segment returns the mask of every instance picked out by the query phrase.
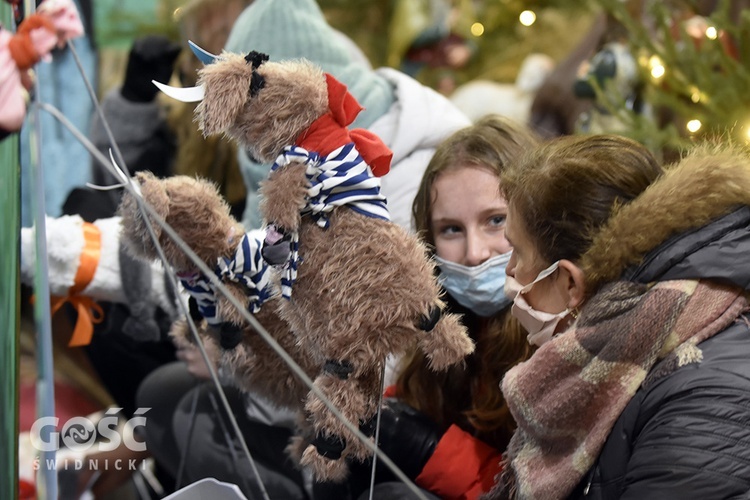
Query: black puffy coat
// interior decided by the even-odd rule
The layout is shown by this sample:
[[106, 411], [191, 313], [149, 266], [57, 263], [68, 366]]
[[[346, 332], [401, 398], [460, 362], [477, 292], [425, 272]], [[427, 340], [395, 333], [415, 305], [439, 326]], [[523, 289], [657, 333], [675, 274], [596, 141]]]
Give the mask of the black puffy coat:
[[[746, 313], [727, 329], [700, 344], [703, 355], [702, 362], [684, 366], [650, 385], [642, 386], [617, 420], [594, 466], [586, 475], [571, 497], [585, 499], [731, 499], [750, 498], [750, 316]], [[731, 283], [750, 291], [750, 207], [745, 206], [698, 229], [672, 238], [649, 253], [638, 267], [630, 269], [623, 275], [627, 279], [644, 283], [674, 279], [708, 279]]]

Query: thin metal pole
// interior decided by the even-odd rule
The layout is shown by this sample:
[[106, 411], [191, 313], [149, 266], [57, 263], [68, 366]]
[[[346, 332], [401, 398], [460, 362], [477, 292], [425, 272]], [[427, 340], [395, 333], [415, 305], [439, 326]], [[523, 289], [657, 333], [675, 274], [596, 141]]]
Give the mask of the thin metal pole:
[[[0, 233], [0, 367], [2, 371], [0, 395], [1, 404], [0, 409], [0, 463], [5, 465], [0, 468], [0, 498], [17, 499], [19, 474], [18, 463], [18, 428], [19, 404], [18, 393], [19, 371], [19, 324], [20, 306], [19, 297], [20, 277], [19, 264], [20, 242], [20, 168], [18, 134], [13, 134], [0, 141], [0, 217], [3, 223], [3, 229]], [[11, 5], [3, 1], [0, 5], [0, 22], [5, 26], [13, 26]]]
[[[54, 369], [49, 289], [49, 275], [46, 233], [46, 210], [44, 180], [41, 149], [43, 140], [40, 111], [34, 105], [27, 119], [30, 120], [30, 175], [32, 187], [32, 209], [35, 232], [35, 248], [36, 252], [34, 284], [35, 301], [34, 306], [34, 315], [36, 331], [36, 362], [37, 370], [36, 393], [36, 418], [55, 418], [54, 391]], [[37, 494], [40, 499], [56, 499], [58, 495], [58, 485], [56, 467], [56, 446], [52, 446], [43, 451], [39, 451], [39, 467], [37, 471]], [[55, 427], [50, 425], [44, 425], [40, 430], [39, 440], [44, 443], [51, 443]], [[28, 0], [25, 3], [25, 16], [32, 15], [36, 9], [36, 2]], [[40, 87], [38, 79], [35, 83], [35, 96], [40, 96]]]
[[[376, 417], [375, 438], [374, 436], [375, 445], [379, 447], [379, 440], [381, 419], [383, 403], [383, 396], [385, 389], [385, 378], [386, 362], [383, 362], [381, 369], [381, 377], [377, 412]], [[371, 479], [370, 483], [369, 500], [373, 500], [374, 491], [377, 467], [377, 454], [374, 454], [372, 460]]]
[[[42, 140], [39, 108], [34, 107], [29, 117], [33, 126], [30, 144], [31, 152], [31, 172], [33, 199], [32, 208], [35, 231], [36, 256], [35, 263], [34, 289], [35, 293], [34, 314], [37, 335], [36, 346], [37, 381], [36, 388], [36, 415], [38, 419], [55, 416], [54, 397], [54, 369], [49, 289], [49, 276], [46, 234], [46, 211], [43, 169], [41, 162], [41, 144]], [[53, 446], [51, 450], [39, 451], [39, 468], [37, 472], [37, 488], [40, 499], [56, 499], [58, 495], [57, 486], [57, 476], [55, 464], [56, 450]], [[54, 427], [46, 424], [40, 430], [39, 440], [44, 443], [50, 443]], [[38, 81], [36, 92], [39, 96]]]

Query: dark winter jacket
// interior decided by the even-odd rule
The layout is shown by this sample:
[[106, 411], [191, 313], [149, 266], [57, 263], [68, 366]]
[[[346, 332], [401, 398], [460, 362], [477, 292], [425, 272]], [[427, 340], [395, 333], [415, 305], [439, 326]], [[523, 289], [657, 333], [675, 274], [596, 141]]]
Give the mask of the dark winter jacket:
[[[727, 499], [750, 498], [750, 318], [747, 314], [737, 319], [730, 327], [699, 345], [703, 353], [702, 362], [685, 365], [661, 379], [644, 383], [617, 420], [595, 464], [571, 497], [585, 499]], [[750, 207], [744, 206], [707, 224], [672, 237], [647, 254], [640, 264], [627, 270], [624, 279], [645, 283], [677, 279], [708, 279], [732, 284], [750, 291]], [[644, 212], [642, 223], [649, 218]]]

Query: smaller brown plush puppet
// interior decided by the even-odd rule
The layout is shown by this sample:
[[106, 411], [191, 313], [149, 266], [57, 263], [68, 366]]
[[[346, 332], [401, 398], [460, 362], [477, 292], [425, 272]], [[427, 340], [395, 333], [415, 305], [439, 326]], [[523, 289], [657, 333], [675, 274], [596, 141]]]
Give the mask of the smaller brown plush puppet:
[[[138, 172], [136, 180], [142, 197], [156, 212], [190, 247], [207, 266], [214, 271], [236, 299], [249, 311], [311, 377], [319, 367], [311, 365], [309, 356], [302, 353], [290, 334], [286, 322], [279, 319], [274, 306], [260, 307], [280, 299], [271, 281], [271, 269], [260, 256], [263, 231], [246, 233], [240, 224], [230, 216], [230, 208], [220, 195], [215, 185], [205, 180], [181, 176], [160, 179], [148, 172]], [[158, 224], [152, 219], [151, 224], [167, 259], [189, 296], [202, 341], [221, 345], [219, 364], [242, 390], [254, 390], [280, 406], [300, 411], [307, 388], [288, 368], [262, 338], [255, 334], [239, 312], [217, 289]], [[132, 255], [145, 261], [156, 261], [159, 257], [134, 196], [125, 191], [119, 210], [122, 220], [122, 241]], [[194, 342], [184, 319], [172, 326], [170, 333], [177, 344]]]
[[[388, 172], [391, 153], [377, 137], [366, 131], [346, 129], [361, 108], [340, 82], [306, 60], [267, 62], [267, 55], [252, 52], [245, 56], [226, 52], [217, 57], [208, 55], [195, 89], [161, 89], [172, 95], [196, 93], [202, 101], [195, 110], [204, 135], [223, 133], [235, 139], [253, 157], [265, 163], [277, 160], [261, 191], [261, 210], [268, 227], [262, 252], [265, 259], [281, 270], [282, 299], [275, 302], [280, 317], [286, 321], [301, 350], [320, 368], [313, 383], [363, 433], [372, 436], [380, 397], [382, 372], [388, 355], [400, 355], [416, 344], [426, 354], [433, 369], [441, 370], [461, 360], [475, 348], [456, 315], [445, 314], [433, 265], [422, 242], [390, 220], [378, 177]], [[365, 460], [372, 452], [311, 391], [305, 402], [305, 422], [291, 452], [321, 480], [341, 480], [347, 475], [347, 459]]]

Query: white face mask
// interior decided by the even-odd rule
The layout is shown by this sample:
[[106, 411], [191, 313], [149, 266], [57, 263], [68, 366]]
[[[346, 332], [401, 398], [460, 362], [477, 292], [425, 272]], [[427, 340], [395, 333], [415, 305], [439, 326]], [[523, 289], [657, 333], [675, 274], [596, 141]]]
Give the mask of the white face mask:
[[530, 344], [540, 346], [552, 338], [559, 322], [569, 314], [571, 310], [567, 309], [559, 313], [549, 313], [537, 310], [531, 307], [522, 295], [530, 291], [535, 284], [551, 275], [560, 266], [558, 261], [539, 273], [535, 280], [524, 286], [509, 275], [506, 280], [505, 292], [509, 297], [513, 297], [513, 303], [511, 314], [516, 317], [528, 333], [527, 339]]

